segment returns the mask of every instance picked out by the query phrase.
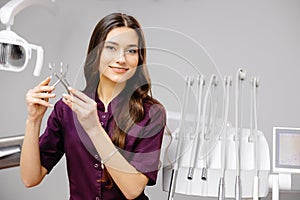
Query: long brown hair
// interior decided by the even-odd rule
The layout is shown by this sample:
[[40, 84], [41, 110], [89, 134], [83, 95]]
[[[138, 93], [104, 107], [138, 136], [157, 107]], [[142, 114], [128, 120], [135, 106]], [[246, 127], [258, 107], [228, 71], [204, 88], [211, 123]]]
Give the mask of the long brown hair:
[[[121, 13], [113, 13], [106, 16], [96, 25], [91, 37], [85, 62], [84, 71], [86, 82], [86, 86], [83, 92], [92, 93], [96, 91], [100, 80], [99, 67], [100, 57], [103, 47], [105, 41], [109, 32], [115, 28], [122, 27], [126, 27], [134, 29], [138, 36], [138, 65], [135, 74], [128, 80], [122, 93], [126, 96], [121, 103], [122, 106], [117, 106], [113, 112], [114, 116], [114, 126], [112, 138], [112, 142], [118, 147], [123, 149], [125, 146], [126, 132], [137, 122], [141, 121], [144, 116], [143, 102], [147, 101], [153, 104], [159, 104], [159, 102], [152, 98], [150, 77], [146, 65], [146, 52], [145, 39], [139, 23], [134, 17]], [[110, 180], [110, 184], [109, 187], [112, 187], [112, 180], [105, 169], [104, 177], [104, 181]]]

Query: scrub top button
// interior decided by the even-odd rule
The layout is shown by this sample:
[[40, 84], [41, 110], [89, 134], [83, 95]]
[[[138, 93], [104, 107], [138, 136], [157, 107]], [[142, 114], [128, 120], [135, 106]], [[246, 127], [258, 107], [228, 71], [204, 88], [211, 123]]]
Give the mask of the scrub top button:
[[100, 122], [103, 127], [103, 125], [105, 123], [102, 122]]
[[96, 197], [96, 200], [100, 200], [100, 198], [98, 197]]
[[100, 166], [97, 164], [98, 163], [94, 164], [94, 168], [98, 168]]

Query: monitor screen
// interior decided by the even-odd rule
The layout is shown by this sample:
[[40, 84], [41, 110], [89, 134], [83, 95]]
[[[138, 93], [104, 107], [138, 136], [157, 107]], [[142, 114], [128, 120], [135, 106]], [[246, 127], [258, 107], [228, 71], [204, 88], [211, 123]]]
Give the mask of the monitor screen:
[[275, 127], [273, 129], [273, 172], [278, 173], [300, 173], [300, 128]]

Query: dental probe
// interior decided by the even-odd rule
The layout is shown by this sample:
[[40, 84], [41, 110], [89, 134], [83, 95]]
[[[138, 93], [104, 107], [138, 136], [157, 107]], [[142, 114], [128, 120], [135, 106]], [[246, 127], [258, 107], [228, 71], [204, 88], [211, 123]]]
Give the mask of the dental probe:
[[241, 99], [242, 95], [241, 93], [242, 81], [244, 81], [246, 77], [246, 73], [247, 72], [242, 69], [237, 70], [236, 79], [236, 89], [235, 94], [236, 92], [235, 99], [235, 117], [236, 133], [235, 138], [236, 158], [236, 170], [235, 189], [235, 200], [241, 200], [242, 192], [240, 176], [240, 139], [242, 126], [241, 119], [242, 108], [241, 107]]
[[193, 81], [191, 77], [187, 77], [185, 84], [184, 94], [183, 105], [181, 113], [181, 118], [179, 126], [178, 137], [178, 141], [175, 154], [176, 155], [175, 160], [176, 158], [171, 174], [171, 178], [169, 187], [168, 200], [172, 200], [174, 196], [176, 188], [176, 186], [178, 171], [180, 162], [181, 152], [182, 154], [181, 147], [182, 149], [183, 131], [183, 127], [186, 116], [187, 104], [189, 97], [191, 86], [193, 85]]
[[193, 142], [192, 151], [190, 162], [190, 165], [187, 178], [190, 180], [192, 180], [193, 179], [194, 169], [196, 166], [197, 159], [198, 159], [200, 140], [199, 138], [201, 133], [200, 126], [200, 122], [202, 106], [202, 102], [203, 88], [205, 84], [205, 80], [204, 80], [203, 76], [199, 76], [198, 79], [198, 83], [199, 87], [197, 91], [198, 91], [197, 95], [198, 99], [198, 115], [197, 119], [198, 119], [195, 132], [195, 137]]
[[230, 88], [232, 84], [232, 79], [230, 76], [226, 76], [225, 79], [225, 83], [226, 97], [224, 115], [224, 121], [222, 134], [221, 146], [221, 176], [219, 181], [218, 200], [224, 200], [225, 198], [225, 184], [224, 180], [225, 174], [225, 169], [226, 161], [225, 163], [226, 157], [226, 148], [227, 130], [228, 117], [229, 109], [230, 92]]

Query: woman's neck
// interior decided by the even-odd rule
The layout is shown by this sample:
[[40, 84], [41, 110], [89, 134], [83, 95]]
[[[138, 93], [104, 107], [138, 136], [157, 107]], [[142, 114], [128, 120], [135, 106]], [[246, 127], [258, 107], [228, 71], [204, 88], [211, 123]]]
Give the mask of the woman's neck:
[[105, 106], [105, 110], [107, 111], [107, 107], [110, 102], [125, 88], [126, 82], [118, 83], [112, 81], [106, 77], [101, 75], [97, 90], [98, 95], [99, 99], [103, 102]]

